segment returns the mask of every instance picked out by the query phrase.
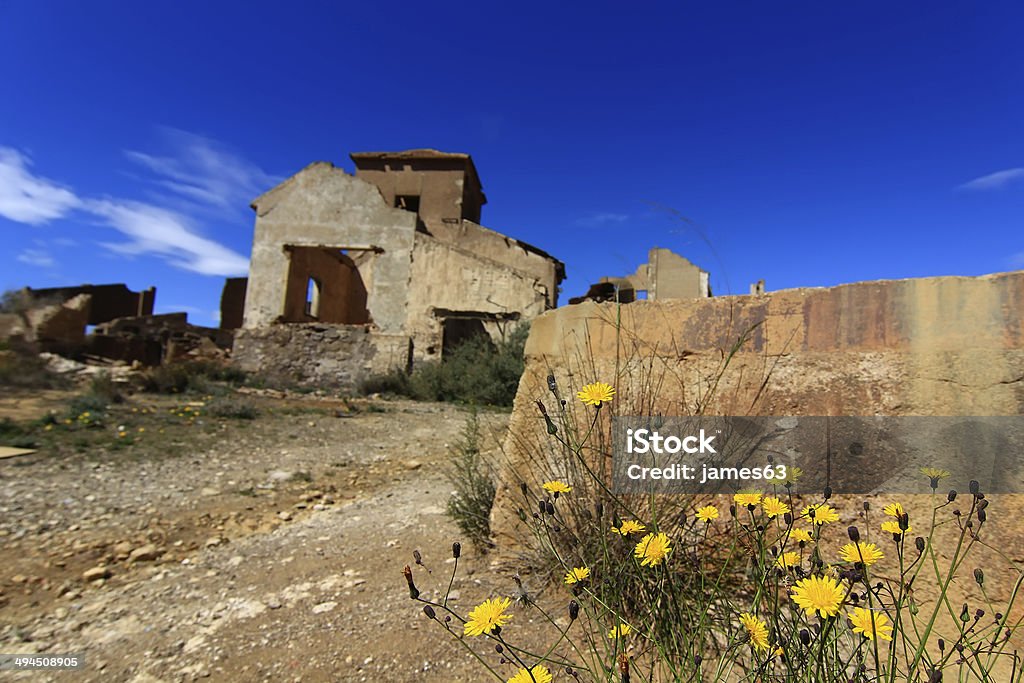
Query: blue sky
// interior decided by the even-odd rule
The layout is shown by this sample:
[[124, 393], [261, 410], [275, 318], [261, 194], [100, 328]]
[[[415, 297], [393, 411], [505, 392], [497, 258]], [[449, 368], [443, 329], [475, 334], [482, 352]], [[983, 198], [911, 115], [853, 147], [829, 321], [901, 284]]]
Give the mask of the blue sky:
[[314, 160], [328, 160], [351, 170], [348, 152], [429, 147], [472, 154], [489, 198], [482, 223], [548, 250], [568, 264], [562, 302], [602, 276], [632, 272], [653, 245], [674, 249], [711, 272], [715, 293], [745, 293], [750, 282], [765, 278], [768, 290], [885, 278], [982, 274], [1024, 267], [1024, 4], [1007, 2], [893, 3], [479, 3], [193, 2], [155, 3], [0, 0], [0, 234], [4, 235], [0, 288], [125, 281], [134, 288], [157, 285], [158, 310], [189, 310], [194, 323], [213, 324], [224, 275], [244, 274], [254, 225], [249, 200]]

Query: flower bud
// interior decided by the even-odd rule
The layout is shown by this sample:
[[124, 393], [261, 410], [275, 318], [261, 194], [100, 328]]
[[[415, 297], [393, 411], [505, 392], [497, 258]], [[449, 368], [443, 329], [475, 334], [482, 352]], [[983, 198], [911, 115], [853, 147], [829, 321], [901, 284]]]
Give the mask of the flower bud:
[[980, 523], [984, 523], [987, 518], [987, 512], [982, 508], [977, 511], [977, 516]]
[[423, 611], [426, 616], [431, 619], [436, 619], [436, 614], [432, 606], [428, 605], [423, 606]]
[[791, 512], [786, 512], [783, 517], [785, 522], [786, 526], [791, 526], [793, 523], [793, 517]]
[[526, 497], [528, 496], [528, 487], [526, 483], [521, 481], [520, 488], [523, 496]]
[[925, 549], [925, 540], [922, 536], [915, 537], [915, 545], [919, 553], [923, 553]]
[[495, 651], [500, 654], [502, 653], [504, 649], [502, 645], [500, 644], [496, 644], [495, 647]]
[[976, 480], [971, 480], [969, 483], [969, 490], [971, 494], [975, 495], [979, 494], [980, 490], [980, 483]]
[[955, 489], [951, 489], [948, 494], [947, 497], [947, 502], [951, 503], [954, 502], [957, 496], [957, 492]]
[[801, 629], [799, 633], [799, 638], [801, 642], [804, 646], [808, 646], [810, 643], [810, 632], [806, 629]]
[[550, 501], [545, 501], [545, 506], [547, 514], [552, 515], [556, 514], [555, 513], [555, 509], [553, 505]]
[[823, 495], [825, 501], [829, 500], [832, 496], [833, 491], [832, 490], [831, 486], [827, 486], [824, 488]]
[[552, 373], [547, 376], [547, 382], [549, 390], [553, 394], [557, 395], [557, 385], [555, 377]]
[[945, 648], [945, 640], [939, 637], [938, 642], [938, 647], [941, 653], [942, 652], [943, 652]]
[[403, 570], [403, 574], [407, 582], [411, 599], [416, 599], [419, 597], [420, 593], [414, 583], [411, 569], [409, 565], [406, 565]]
[[970, 620], [969, 609], [967, 603], [963, 603], [962, 610], [960, 616], [960, 620], [965, 623]]
[[984, 583], [984, 571], [980, 568], [975, 568], [974, 573], [974, 577], [979, 586], [982, 586]]
[[579, 615], [579, 603], [575, 600], [571, 600], [568, 606], [569, 618], [573, 621], [577, 619]]
[[458, 559], [461, 555], [461, 543], [455, 541], [452, 545], [452, 552], [453, 558]]
[[694, 658], [694, 662], [697, 667], [700, 667], [702, 663], [703, 659], [701, 655], [695, 655]]
[[849, 526], [848, 529], [848, 535], [851, 541], [855, 542], [853, 543], [859, 542], [860, 538], [859, 529], [855, 526]]

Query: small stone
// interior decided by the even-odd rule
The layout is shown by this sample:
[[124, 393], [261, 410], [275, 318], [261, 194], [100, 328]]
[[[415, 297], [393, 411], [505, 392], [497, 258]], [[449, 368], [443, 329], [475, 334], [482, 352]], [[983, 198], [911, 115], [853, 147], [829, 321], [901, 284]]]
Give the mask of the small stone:
[[208, 538], [205, 542], [205, 547], [210, 548], [216, 547], [223, 544], [228, 541], [222, 537], [215, 536]]
[[148, 544], [141, 547], [134, 549], [130, 554], [128, 558], [129, 562], [149, 562], [154, 561], [159, 558], [162, 553], [154, 544]]
[[82, 575], [83, 580], [88, 581], [94, 581], [109, 578], [111, 573], [109, 568], [101, 565], [85, 571]]
[[333, 601], [329, 601], [327, 602], [319, 603], [312, 608], [312, 612], [315, 614], [319, 614], [328, 612], [334, 609], [337, 605], [337, 603]]
[[278, 512], [277, 517], [283, 521], [289, 521], [292, 519], [292, 515], [286, 511]]
[[411, 471], [420, 469], [422, 467], [422, 463], [414, 460], [404, 462], [404, 466], [406, 469]]

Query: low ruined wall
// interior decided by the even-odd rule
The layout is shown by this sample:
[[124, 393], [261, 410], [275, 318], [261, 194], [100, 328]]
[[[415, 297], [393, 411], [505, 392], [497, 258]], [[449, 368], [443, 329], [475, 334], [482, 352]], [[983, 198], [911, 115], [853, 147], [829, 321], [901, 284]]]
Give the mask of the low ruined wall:
[[243, 370], [286, 382], [314, 387], [331, 387], [346, 390], [355, 390], [362, 381], [371, 375], [386, 372], [395, 367], [407, 367], [409, 354], [409, 340], [407, 336], [382, 334], [365, 325], [289, 324], [279, 324], [262, 328], [237, 330], [232, 354], [235, 361]]
[[508, 459], [491, 526], [499, 544], [516, 540], [518, 482], [535, 486], [546, 477], [561, 476], [535, 402], [542, 399], [551, 412], [559, 403], [548, 389], [547, 376], [553, 374], [571, 417], [582, 423], [589, 415], [574, 396], [583, 384], [602, 380], [618, 388], [616, 399], [603, 413], [685, 415], [697, 413], [732, 415], [1019, 415], [1024, 413], [1024, 271], [973, 278], [949, 277], [859, 283], [829, 288], [783, 290], [763, 295], [675, 301], [640, 301], [617, 308], [613, 303], [585, 303], [553, 310], [534, 320], [526, 348], [527, 366], [519, 386], [505, 449]]

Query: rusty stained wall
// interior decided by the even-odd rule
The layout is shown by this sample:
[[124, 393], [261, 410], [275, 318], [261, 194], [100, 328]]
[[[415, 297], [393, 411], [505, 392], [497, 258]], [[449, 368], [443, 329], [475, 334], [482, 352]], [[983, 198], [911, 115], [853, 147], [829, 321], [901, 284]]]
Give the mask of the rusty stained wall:
[[[298, 247], [287, 244], [286, 249], [290, 257], [284, 309], [281, 318], [282, 322], [319, 322], [349, 324], [365, 324], [371, 322], [367, 307], [367, 290], [360, 271], [351, 257], [337, 250], [320, 247]], [[315, 279], [318, 291], [316, 311], [308, 310], [309, 279]]]
[[[623, 415], [688, 415], [704, 401], [708, 415], [1024, 415], [1024, 271], [978, 277], [946, 277], [857, 283], [829, 288], [781, 290], [758, 296], [731, 296], [697, 300], [639, 301], [624, 307], [588, 302], [547, 312], [534, 321], [526, 348], [527, 366], [519, 386], [505, 448], [510, 464], [500, 479], [507, 483], [496, 500], [493, 529], [499, 538], [515, 536], [514, 500], [518, 481], [560, 474], [552, 460], [544, 460], [546, 437], [534, 400], [551, 401], [546, 378], [550, 371], [568, 398], [583, 384], [602, 380], [618, 389], [611, 411]], [[745, 341], [726, 367], [722, 360], [739, 340]], [[616, 333], [616, 313], [622, 315], [622, 333]], [[915, 466], [919, 463], [894, 463], [892, 468]]]

